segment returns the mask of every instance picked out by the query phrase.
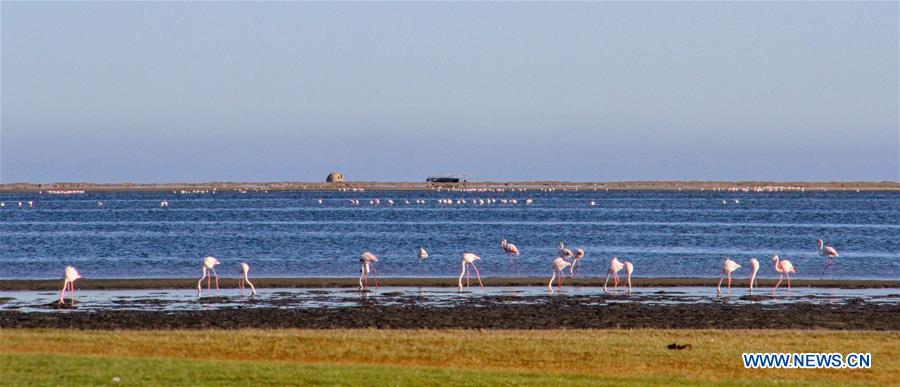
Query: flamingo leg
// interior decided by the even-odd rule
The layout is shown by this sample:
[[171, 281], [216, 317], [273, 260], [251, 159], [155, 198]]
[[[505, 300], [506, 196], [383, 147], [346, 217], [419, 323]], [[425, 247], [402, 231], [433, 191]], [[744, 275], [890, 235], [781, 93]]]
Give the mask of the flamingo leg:
[[215, 275], [215, 282], [216, 286], [217, 294], [219, 293], [219, 278], [215, 269], [213, 268], [210, 269], [212, 270], [214, 277]]
[[786, 273], [787, 281], [787, 285], [789, 291], [791, 288], [790, 273]]
[[614, 290], [617, 289], [618, 284], [619, 282], [619, 278], [617, 272], [615, 272], [614, 275]]
[[462, 263], [462, 265], [461, 272], [458, 281], [458, 287], [460, 291], [463, 289], [462, 283], [462, 279], [466, 272], [466, 264], [464, 260]]
[[731, 274], [730, 271], [727, 275], [728, 281], [728, 283], [727, 283], [729, 291], [730, 291], [731, 287], [731, 282], [732, 282], [731, 278]]
[[723, 273], [717, 286], [717, 294], [720, 294], [720, 291], [721, 285], [723, 282], [725, 278], [725, 277], [724, 273]]
[[628, 293], [630, 294], [632, 290], [631, 278], [631, 274], [628, 274], [627, 280], [628, 288]]
[[604, 293], [608, 293], [607, 286], [610, 278], [610, 274], [608, 273], [603, 289], [604, 289]]
[[547, 286], [550, 293], [553, 293], [552, 285], [554, 280], [556, 276], [556, 270], [552, 270], [552, 275], [550, 281]]
[[64, 295], [68, 287], [68, 282], [64, 281], [64, 285], [61, 291], [59, 304], [63, 304], [64, 302]]
[[470, 287], [470, 277], [471, 271], [467, 271], [466, 278], [466, 287]]
[[558, 280], [557, 278], [558, 289], [560, 289], [563, 284], [564, 280], [564, 276], [562, 270], [560, 270]]
[[74, 307], [76, 296], [74, 281], [73, 280], [70, 284], [71, 296], [72, 304]]
[[480, 287], [484, 288], [482, 281], [480, 277], [480, 273], [477, 267], [473, 261], [472, 265], [476, 272], [477, 277]]
[[372, 275], [373, 273], [373, 278], [375, 283], [376, 289], [376, 291], [379, 287], [377, 276], [377, 271], [374, 266], [373, 264], [371, 267]]
[[361, 265], [361, 270], [359, 280], [359, 288], [360, 290], [364, 289], [363, 280], [363, 278], [365, 274], [365, 264]]
[[197, 287], [198, 291], [198, 297], [200, 297], [202, 292], [202, 280], [205, 278], [207, 278], [207, 271], [205, 267], [203, 269], [201, 278], [198, 281]]
[[775, 291], [781, 283], [784, 276], [782, 273], [779, 277], [779, 280], [778, 280], [773, 288], [773, 293], [774, 295]]
[[578, 260], [574, 260], [571, 266], [570, 267], [570, 277], [574, 278], [574, 270], [576, 263], [577, 265]]

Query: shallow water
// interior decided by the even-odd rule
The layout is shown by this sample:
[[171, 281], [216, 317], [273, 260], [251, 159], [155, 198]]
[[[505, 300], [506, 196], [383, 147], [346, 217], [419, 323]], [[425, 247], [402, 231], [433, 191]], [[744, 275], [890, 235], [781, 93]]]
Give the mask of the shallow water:
[[[751, 297], [746, 289], [734, 289], [717, 296], [714, 288], [688, 287], [657, 287], [635, 288], [630, 295], [619, 289], [605, 295], [601, 287], [565, 287], [551, 294], [545, 287], [525, 287], [502, 287], [468, 288], [461, 292], [454, 288], [424, 287], [384, 287], [364, 292], [348, 288], [303, 289], [259, 289], [256, 297], [250, 297], [249, 290], [242, 295], [237, 289], [206, 292], [198, 299], [196, 289], [153, 290], [79, 291], [76, 296], [76, 308], [62, 310], [134, 310], [171, 312], [179, 311], [243, 308], [331, 308], [354, 307], [372, 304], [385, 305], [413, 304], [417, 306], [448, 307], [475, 300], [484, 305], [496, 302], [507, 304], [530, 304], [551, 302], [560, 297], [576, 298], [582, 305], [596, 305], [622, 303], [670, 304], [720, 303], [769, 305], [795, 303], [832, 304], [859, 302], [885, 304], [900, 304], [900, 288], [875, 289], [801, 288], [781, 289], [773, 296], [770, 288], [758, 290]], [[42, 291], [0, 292], [0, 310], [15, 310], [23, 312], [44, 312], [57, 311], [58, 293]]]
[[[218, 268], [220, 275], [235, 275], [238, 261], [250, 262], [253, 276], [288, 277], [356, 276], [358, 254], [367, 249], [379, 256], [379, 276], [452, 276], [459, 272], [459, 254], [466, 249], [480, 255], [479, 268], [484, 276], [547, 276], [558, 239], [587, 251], [579, 269], [582, 275], [603, 276], [612, 255], [634, 262], [636, 274], [648, 277], [718, 277], [721, 260], [727, 256], [745, 265], [750, 256], [761, 259], [761, 278], [775, 277], [769, 257], [775, 253], [794, 262], [800, 278], [820, 278], [823, 259], [817, 255], [816, 238], [825, 239], [842, 253], [836, 264], [838, 279], [900, 279], [900, 192], [797, 192], [787, 193], [608, 191], [469, 192], [400, 191], [344, 192], [221, 192], [214, 194], [112, 193], [59, 196], [32, 194], [2, 194], [0, 200], [7, 205], [0, 209], [0, 278], [59, 278], [65, 265], [76, 265], [86, 278], [182, 277], [198, 276], [201, 256], [216, 255], [224, 264]], [[498, 240], [505, 237], [522, 251], [517, 269], [498, 249]], [[421, 266], [414, 254], [419, 244], [427, 247], [431, 257]], [[442, 205], [438, 199], [466, 200], [466, 204]], [[471, 199], [497, 199], [495, 204], [474, 205]], [[16, 201], [34, 201], [34, 208], [18, 208]], [[734, 274], [740, 278], [748, 276], [745, 267]], [[500, 203], [504, 199], [518, 199], [517, 205]], [[169, 200], [169, 209], [159, 207], [161, 200]], [[360, 199], [361, 206], [350, 205], [349, 199]], [[527, 197], [535, 201], [530, 207], [522, 204]], [[367, 204], [378, 197], [380, 206]]]

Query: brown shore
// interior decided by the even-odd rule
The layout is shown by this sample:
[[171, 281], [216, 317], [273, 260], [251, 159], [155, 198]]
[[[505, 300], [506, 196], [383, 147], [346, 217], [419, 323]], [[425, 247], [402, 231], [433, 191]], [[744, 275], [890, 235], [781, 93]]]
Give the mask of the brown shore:
[[499, 182], [488, 181], [453, 184], [439, 184], [420, 182], [360, 182], [337, 183], [311, 182], [212, 182], [186, 183], [94, 183], [78, 182], [32, 183], [28, 182], [0, 184], [0, 193], [49, 193], [53, 191], [117, 192], [220, 191], [332, 191], [348, 189], [381, 190], [423, 190], [464, 188], [473, 189], [493, 189], [538, 190], [546, 188], [592, 190], [705, 190], [820, 191], [824, 190], [841, 191], [900, 191], [900, 182], [781, 182], [759, 181], [622, 181], [596, 182], [536, 181], [521, 181]]
[[[131, 290], [154, 289], [189, 289], [197, 287], [197, 278], [129, 278], [127, 279], [82, 279], [77, 282], [77, 290]], [[358, 286], [358, 278], [252, 278], [256, 288], [354, 288]], [[803, 287], [862, 289], [869, 288], [900, 288], [900, 280], [866, 280], [799, 279], [791, 281], [793, 287]], [[647, 278], [633, 277], [634, 287], [716, 287], [719, 278]], [[413, 278], [397, 277], [379, 279], [380, 285], [391, 287], [457, 287], [457, 278]], [[0, 291], [59, 290], [62, 280], [32, 279], [16, 279], [14, 280], [0, 280]], [[548, 278], [530, 277], [528, 278], [484, 278], [484, 286], [546, 286]], [[571, 278], [565, 283], [576, 286], [603, 286], [605, 278]], [[221, 277], [221, 288], [233, 288], [237, 286], [237, 278]], [[774, 285], [775, 279], [758, 279], [759, 287], [770, 287]], [[748, 285], [746, 279], [734, 279], [733, 287], [743, 287]]]

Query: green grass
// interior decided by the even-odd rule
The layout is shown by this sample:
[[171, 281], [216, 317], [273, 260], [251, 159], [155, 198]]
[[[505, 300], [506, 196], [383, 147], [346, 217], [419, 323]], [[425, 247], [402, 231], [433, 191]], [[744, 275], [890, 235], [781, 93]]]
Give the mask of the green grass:
[[[890, 385], [900, 379], [900, 333], [887, 332], [654, 330], [554, 330], [550, 331], [304, 330], [171, 331], [114, 331], [0, 330], [0, 385], [299, 385], [636, 385], [763, 385], [767, 384], [834, 385]], [[739, 357], [742, 352], [872, 352], [874, 368], [865, 370], [744, 370]], [[664, 345], [674, 341], [693, 344], [692, 350], [670, 351]]]

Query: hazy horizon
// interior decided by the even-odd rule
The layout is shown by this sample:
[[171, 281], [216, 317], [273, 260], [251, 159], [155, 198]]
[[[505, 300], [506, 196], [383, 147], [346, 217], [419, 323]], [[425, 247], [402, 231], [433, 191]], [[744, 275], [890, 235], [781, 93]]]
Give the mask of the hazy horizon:
[[477, 174], [479, 181], [614, 181], [633, 180], [786, 181], [900, 181], [900, 6], [897, 2], [831, 3], [444, 3], [47, 3], [0, 2], [0, 183], [35, 182], [154, 183], [228, 181], [321, 181], [335, 169], [352, 181], [423, 181], [426, 176], [450, 173]]

